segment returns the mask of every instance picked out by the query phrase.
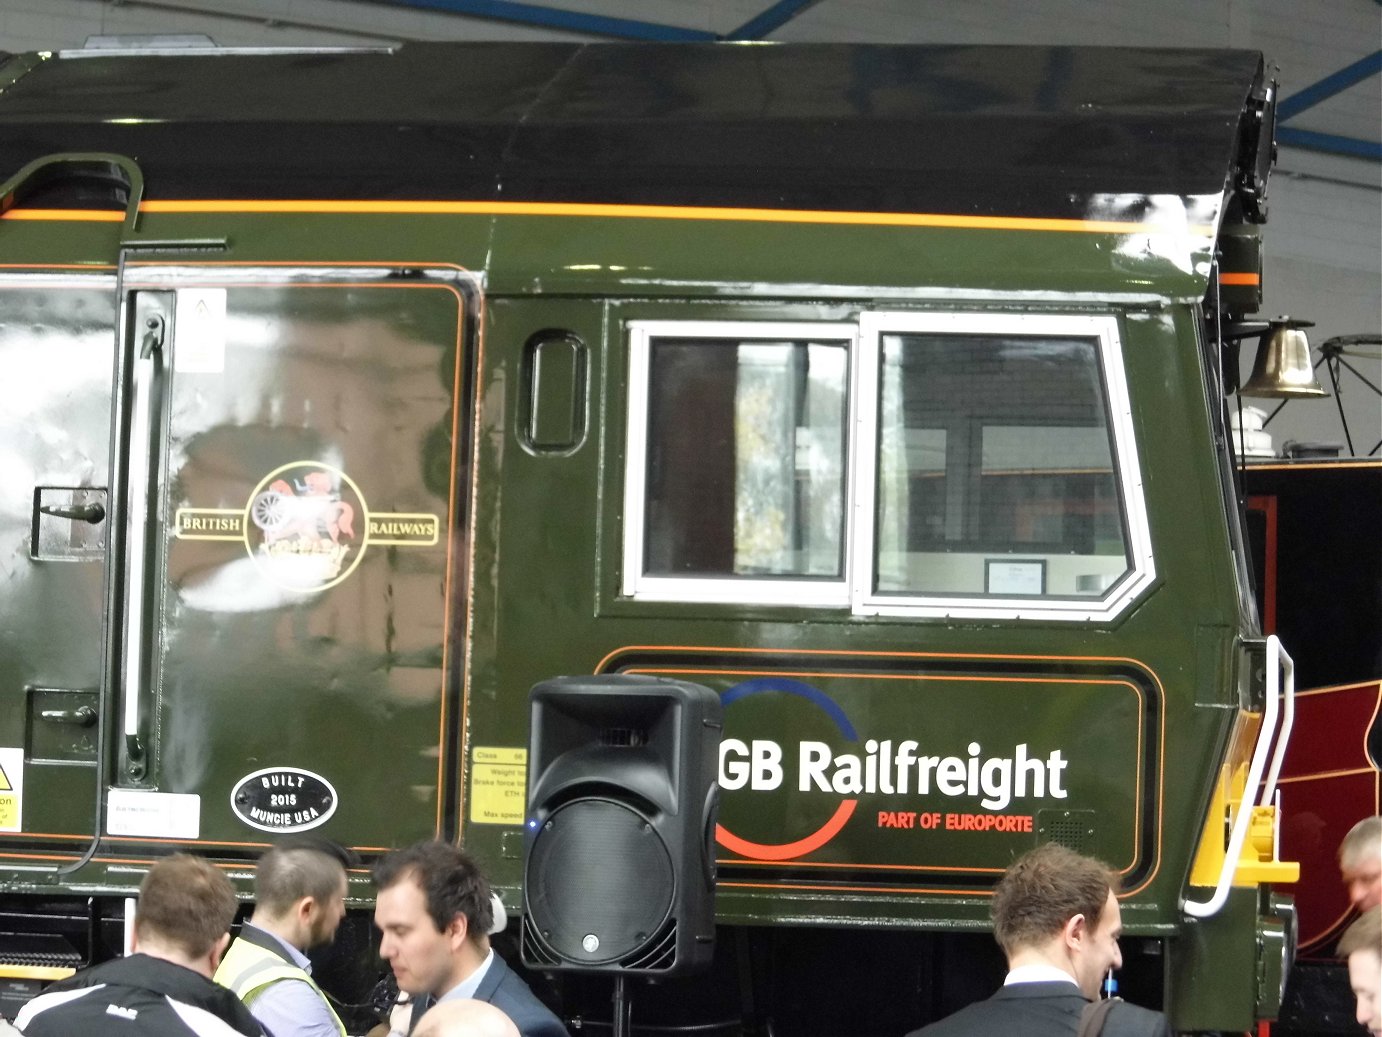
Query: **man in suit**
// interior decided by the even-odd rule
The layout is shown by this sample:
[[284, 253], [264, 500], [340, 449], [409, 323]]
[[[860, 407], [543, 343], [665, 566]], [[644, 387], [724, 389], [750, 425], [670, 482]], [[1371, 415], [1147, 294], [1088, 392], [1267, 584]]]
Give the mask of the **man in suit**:
[[[1122, 963], [1117, 940], [1121, 932], [1121, 912], [1115, 895], [1119, 878], [1106, 865], [1054, 843], [1045, 843], [1013, 862], [996, 887], [992, 905], [995, 938], [1007, 957], [1009, 969], [1003, 988], [985, 1001], [972, 1004], [945, 1019], [916, 1031], [911, 1037], [987, 1037], [994, 1034], [1022, 1034], [1026, 1037], [1069, 1037], [1077, 1032], [1082, 1011], [1098, 996], [1101, 979]], [[1119, 1002], [1105, 1020], [1103, 1037], [1171, 1037], [1172, 1031], [1164, 1015]]]
[[435, 840], [390, 853], [376, 864], [373, 874], [378, 893], [374, 921], [382, 933], [380, 955], [390, 964], [401, 990], [411, 995], [417, 1003], [411, 1018], [409, 1033], [432, 1003], [471, 998], [490, 1003], [509, 1016], [523, 1037], [570, 1037], [563, 1025], [491, 948], [488, 935], [494, 919], [489, 885], [469, 855], [449, 844]]
[[1353, 922], [1345, 932], [1338, 948], [1338, 954], [1347, 961], [1350, 982], [1356, 1001], [1356, 1019], [1372, 1037], [1382, 1037], [1382, 906], [1374, 905]]

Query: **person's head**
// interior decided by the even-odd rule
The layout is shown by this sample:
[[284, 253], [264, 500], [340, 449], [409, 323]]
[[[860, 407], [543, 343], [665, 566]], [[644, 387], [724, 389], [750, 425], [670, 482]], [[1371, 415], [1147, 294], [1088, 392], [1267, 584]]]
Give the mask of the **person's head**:
[[413, 1037], [520, 1037], [520, 1030], [503, 1011], [491, 1004], [473, 999], [457, 999], [439, 1002], [425, 1013], [413, 1032]]
[[401, 990], [412, 994], [429, 993], [439, 998], [470, 974], [488, 953], [488, 936], [493, 920], [489, 886], [473, 860], [459, 848], [439, 841], [421, 843], [386, 855], [374, 867], [373, 876], [378, 891], [374, 922], [381, 932], [380, 956], [389, 962]]
[[229, 942], [229, 928], [237, 910], [235, 891], [226, 876], [204, 858], [178, 853], [158, 860], [151, 868], [141, 884], [135, 915], [132, 946], [135, 951], [174, 961], [210, 976]]
[[995, 936], [1011, 965], [1049, 963], [1070, 973], [1087, 996], [1097, 996], [1100, 979], [1111, 968], [1120, 968], [1122, 961], [1117, 941], [1121, 931], [1121, 912], [1115, 896], [1119, 877], [1104, 864], [1055, 843], [1045, 843], [1013, 862], [995, 888], [992, 909]]
[[1356, 1000], [1356, 1019], [1375, 1037], [1382, 1035], [1382, 906], [1373, 906], [1352, 923], [1345, 932], [1338, 946], [1339, 957], [1346, 958], [1350, 981]]
[[1342, 878], [1347, 889], [1350, 901], [1358, 911], [1363, 912], [1382, 904], [1382, 816], [1372, 816], [1359, 821], [1342, 840], [1339, 850], [1339, 861]]
[[256, 870], [254, 923], [269, 929], [301, 951], [330, 943], [344, 915], [347, 884], [344, 851], [326, 842], [292, 841], [272, 847], [261, 856]]

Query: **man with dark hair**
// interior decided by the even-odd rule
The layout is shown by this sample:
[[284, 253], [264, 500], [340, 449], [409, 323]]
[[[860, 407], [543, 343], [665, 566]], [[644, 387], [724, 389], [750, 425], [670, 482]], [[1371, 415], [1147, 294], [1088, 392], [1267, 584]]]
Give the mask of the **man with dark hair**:
[[227, 952], [215, 974], [215, 980], [231, 989], [275, 1037], [344, 1037], [346, 1030], [311, 976], [311, 963], [304, 952], [331, 942], [344, 915], [347, 884], [345, 850], [324, 841], [294, 841], [269, 848], [259, 859], [255, 882], [255, 910]]
[[23, 1007], [15, 1024], [26, 1037], [69, 1037], [76, 1034], [101, 1034], [112, 1037], [262, 1037], [263, 1032], [256, 1020], [232, 993], [210, 978], [230, 939], [228, 930], [236, 911], [236, 897], [228, 878], [203, 858], [176, 853], [155, 863], [141, 883], [129, 956], [89, 968], [50, 987]]
[[1350, 982], [1356, 1001], [1356, 1019], [1374, 1037], [1382, 1037], [1382, 906], [1372, 906], [1349, 926], [1339, 944], [1337, 953], [1347, 961]]
[[375, 864], [374, 877], [378, 892], [374, 922], [381, 932], [380, 956], [390, 964], [401, 990], [411, 995], [417, 1003], [410, 1020], [410, 1031], [433, 1002], [470, 998], [491, 1003], [510, 1017], [523, 1037], [570, 1037], [560, 1022], [491, 948], [488, 935], [494, 919], [489, 886], [473, 860], [457, 847], [435, 840], [390, 853]]
[[[994, 933], [1008, 960], [1009, 971], [1002, 989], [987, 1000], [970, 1005], [946, 1019], [915, 1032], [922, 1037], [988, 1037], [995, 1034], [1022, 1034], [1026, 1037], [1066, 1037], [1077, 1032], [1083, 1011], [1092, 1010], [1103, 975], [1122, 964], [1117, 940], [1121, 932], [1121, 911], [1115, 895], [1119, 878], [1106, 865], [1054, 843], [1044, 843], [1012, 863], [995, 888], [992, 906]], [[1172, 1037], [1169, 1024], [1163, 1015], [1118, 1001], [1103, 1023], [1103, 1037]]]

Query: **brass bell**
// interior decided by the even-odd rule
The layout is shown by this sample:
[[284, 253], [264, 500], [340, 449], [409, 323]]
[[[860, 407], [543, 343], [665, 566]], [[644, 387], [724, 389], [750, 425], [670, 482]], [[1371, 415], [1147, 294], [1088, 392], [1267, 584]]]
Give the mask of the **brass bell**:
[[1269, 322], [1269, 329], [1261, 338], [1252, 373], [1239, 391], [1242, 396], [1285, 398], [1309, 398], [1326, 396], [1327, 392], [1315, 377], [1308, 338], [1302, 329], [1313, 326], [1313, 322], [1281, 317]]

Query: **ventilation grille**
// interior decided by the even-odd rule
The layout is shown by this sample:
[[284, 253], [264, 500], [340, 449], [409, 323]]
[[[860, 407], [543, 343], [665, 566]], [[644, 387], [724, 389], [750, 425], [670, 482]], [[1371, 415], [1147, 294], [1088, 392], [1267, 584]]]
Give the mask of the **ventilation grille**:
[[[591, 971], [636, 970], [643, 972], [656, 972], [671, 971], [676, 963], [677, 928], [675, 920], [669, 920], [663, 928], [648, 942], [613, 963], [606, 963], [589, 967]], [[522, 956], [526, 965], [537, 969], [550, 968], [554, 969], [571, 967], [573, 962], [564, 959], [548, 947], [529, 916], [524, 916], [522, 930]]]
[[1089, 854], [1096, 844], [1096, 811], [1084, 810], [1071, 811], [1045, 810], [1037, 814], [1039, 842], [1055, 842], [1082, 854]]

